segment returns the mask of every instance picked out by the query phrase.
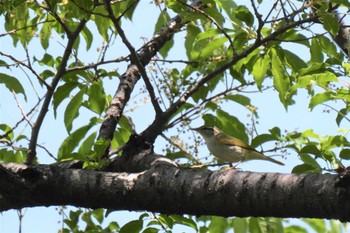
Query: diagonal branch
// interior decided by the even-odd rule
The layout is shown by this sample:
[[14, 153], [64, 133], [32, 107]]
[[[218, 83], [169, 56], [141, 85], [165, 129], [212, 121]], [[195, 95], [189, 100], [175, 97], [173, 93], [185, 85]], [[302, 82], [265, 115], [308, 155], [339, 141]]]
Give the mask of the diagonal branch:
[[[120, 77], [120, 82], [117, 90], [110, 104], [105, 117], [102, 123], [99, 133], [99, 137], [108, 140], [112, 140], [113, 136], [116, 126], [122, 114], [126, 104], [129, 101], [131, 92], [132, 92], [135, 85], [140, 78], [139, 73], [140, 70], [138, 68], [135, 64], [130, 64], [126, 72]], [[142, 67], [147, 65], [156, 54], [164, 45], [167, 42], [172, 38], [174, 34], [180, 30], [180, 29], [185, 23], [179, 14], [170, 20], [169, 24], [160, 30], [160, 32], [156, 33], [151, 40], [136, 51], [135, 56], [139, 60], [142, 65]]]
[[74, 43], [83, 29], [87, 21], [84, 19], [82, 19], [74, 32], [68, 34], [68, 42], [62, 58], [61, 64], [59, 66], [56, 74], [52, 81], [50, 86], [48, 89], [42, 106], [37, 119], [32, 129], [31, 138], [29, 143], [29, 147], [26, 162], [27, 165], [32, 165], [36, 156], [36, 148], [40, 129], [42, 124], [44, 120], [53, 96], [55, 90], [59, 82], [63, 76], [66, 72], [66, 68], [69, 58], [71, 54]]
[[142, 64], [134, 48], [127, 38], [123, 30], [119, 24], [119, 18], [115, 17], [115, 16], [112, 9], [110, 1], [106, 0], [105, 2], [105, 6], [110, 18], [112, 21], [118, 33], [121, 37], [123, 42], [126, 46], [129, 49], [131, 58], [132, 64], [135, 64], [143, 79], [150, 96], [151, 101], [156, 113], [156, 115], [158, 115], [162, 113], [162, 109], [161, 109], [154, 91], [154, 89], [145, 70], [144, 65], [146, 64]]
[[240, 60], [247, 56], [256, 49], [268, 42], [274, 40], [278, 36], [290, 29], [294, 28], [305, 23], [312, 22], [318, 17], [316, 16], [311, 16], [311, 17], [290, 23], [283, 26], [264, 38], [257, 40], [250, 46], [240, 53], [237, 54], [224, 64], [220, 66], [213, 71], [205, 75], [196, 83], [192, 86], [175, 102], [164, 112], [161, 117], [156, 118], [153, 122], [142, 134], [141, 140], [146, 141], [151, 144], [152, 144], [157, 137], [165, 128], [166, 123], [170, 120], [173, 115], [183, 106], [190, 97], [194, 94], [203, 86], [208, 82], [234, 65]]

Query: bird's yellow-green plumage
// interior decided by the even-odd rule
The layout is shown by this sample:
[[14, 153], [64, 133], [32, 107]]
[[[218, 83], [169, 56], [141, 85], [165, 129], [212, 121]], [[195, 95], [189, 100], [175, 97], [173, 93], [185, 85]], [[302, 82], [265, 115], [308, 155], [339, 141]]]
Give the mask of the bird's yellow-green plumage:
[[205, 141], [210, 152], [216, 157], [222, 160], [222, 161], [231, 163], [234, 162], [242, 162], [248, 160], [266, 160], [281, 165], [285, 165], [281, 162], [267, 156], [261, 153], [244, 142], [237, 138], [230, 136], [224, 134], [216, 127], [204, 125], [198, 128], [191, 129], [194, 130], [201, 134]]

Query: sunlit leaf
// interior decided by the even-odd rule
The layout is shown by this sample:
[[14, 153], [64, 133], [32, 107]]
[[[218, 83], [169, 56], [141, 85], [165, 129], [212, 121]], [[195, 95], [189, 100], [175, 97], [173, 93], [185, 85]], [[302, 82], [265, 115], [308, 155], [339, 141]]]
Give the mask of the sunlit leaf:
[[326, 223], [324, 219], [309, 219], [303, 218], [302, 221], [303, 221], [309, 226], [317, 232], [326, 232], [327, 230], [327, 228]]
[[270, 134], [261, 134], [252, 139], [251, 145], [254, 149], [255, 148], [267, 142], [272, 141], [276, 141], [279, 139], [275, 136]]
[[82, 89], [75, 95], [74, 96], [68, 104], [64, 115], [64, 123], [66, 127], [68, 133], [71, 131], [72, 127], [73, 120], [79, 115], [79, 110], [81, 106], [83, 98], [84, 93], [85, 95], [85, 91], [86, 90]]
[[53, 103], [54, 115], [56, 119], [57, 114], [57, 110], [58, 106], [62, 103], [62, 101], [66, 99], [71, 91], [76, 87], [78, 86], [78, 83], [72, 82], [68, 82], [58, 87], [55, 92], [53, 96]]
[[324, 93], [319, 93], [313, 96], [310, 101], [309, 105], [309, 109], [312, 110], [313, 110], [314, 107], [320, 104], [328, 101], [333, 99], [332, 96], [333, 95], [329, 92], [322, 92]]
[[91, 32], [88, 27], [84, 27], [81, 33], [83, 36], [85, 40], [86, 44], [86, 50], [89, 50], [91, 47], [93, 40], [93, 36]]
[[248, 142], [248, 137], [246, 133], [244, 124], [242, 122], [241, 123], [237, 117], [233, 116], [226, 112], [221, 110], [218, 110], [217, 113], [217, 118], [220, 122], [222, 126], [222, 128], [221, 128], [224, 132], [225, 134], [233, 136], [238, 138], [245, 142]]
[[[157, 22], [156, 22], [154, 34], [160, 31], [162, 27], [166, 26], [170, 19], [170, 17], [167, 11], [168, 10], [162, 10], [164, 11], [160, 12]], [[174, 41], [172, 38], [170, 41], [166, 42], [166, 43], [159, 51], [163, 58], [166, 58], [170, 49], [174, 45]]]
[[317, 174], [321, 173], [321, 169], [315, 169], [315, 167], [309, 164], [301, 164], [296, 166], [292, 169], [292, 173], [298, 174], [309, 173], [317, 173]]
[[103, 222], [104, 218], [104, 211], [105, 213], [104, 209], [100, 208], [98, 209], [96, 209], [92, 211], [92, 217], [93, 215], [95, 219], [101, 224]]
[[143, 225], [143, 221], [141, 220], [133, 220], [131, 221], [130, 221], [121, 227], [119, 233], [139, 233], [142, 229]]
[[264, 56], [260, 56], [253, 67], [252, 73], [257, 86], [259, 89], [260, 90], [261, 90], [263, 81], [266, 75], [266, 73], [269, 67], [270, 61], [270, 57], [266, 55]]
[[332, 13], [324, 12], [325, 13], [321, 13], [320, 16], [323, 21], [323, 25], [328, 32], [334, 36], [336, 36], [338, 34], [339, 28], [339, 22], [336, 16]]
[[209, 232], [213, 232], [211, 233], [218, 232], [226, 232], [228, 228], [228, 222], [226, 218], [222, 217], [220, 217], [212, 216], [210, 220], [211, 220], [209, 226], [208, 225]]
[[106, 104], [106, 99], [104, 89], [102, 86], [102, 83], [96, 82], [94, 82], [90, 87], [88, 90], [87, 95], [88, 93], [89, 99], [88, 98], [89, 109], [90, 109], [98, 114], [100, 114], [104, 111]]
[[84, 126], [78, 129], [69, 135], [63, 142], [59, 148], [58, 153], [58, 159], [61, 161], [70, 158], [72, 158], [71, 154], [75, 148], [79, 145], [80, 141], [84, 138], [86, 134], [89, 130], [94, 124], [92, 123], [89, 124]]
[[312, 42], [310, 48], [311, 62], [323, 62], [323, 54], [321, 49], [321, 45], [317, 39], [315, 38], [314, 38], [310, 41]]
[[288, 75], [285, 71], [284, 66], [280, 59], [279, 60], [280, 55], [278, 51], [274, 49], [271, 49], [271, 70], [273, 77], [274, 82], [274, 86], [279, 93], [279, 97], [282, 104], [286, 107], [286, 95], [288, 91], [289, 85], [290, 83]]
[[235, 217], [233, 220], [233, 228], [235, 233], [247, 233], [248, 231], [248, 222], [246, 218], [241, 218]]
[[242, 5], [240, 5], [234, 9], [234, 12], [236, 17], [244, 22], [250, 27], [253, 25], [254, 21], [254, 17], [251, 12], [246, 6]]
[[14, 77], [3, 73], [0, 73], [0, 84], [5, 84], [6, 87], [11, 93], [12, 91], [18, 94], [19, 93], [23, 94], [23, 95], [26, 101], [27, 100], [27, 96], [26, 95], [23, 87], [19, 81]]

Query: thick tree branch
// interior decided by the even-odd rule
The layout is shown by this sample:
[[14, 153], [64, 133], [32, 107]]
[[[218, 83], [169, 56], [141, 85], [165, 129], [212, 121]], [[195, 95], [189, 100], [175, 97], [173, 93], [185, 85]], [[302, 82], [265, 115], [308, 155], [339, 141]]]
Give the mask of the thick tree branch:
[[[150, 81], [146, 71], [143, 64], [141, 62], [134, 48], [127, 38], [127, 37], [124, 32], [124, 31], [119, 24], [119, 18], [115, 17], [115, 16], [112, 9], [110, 1], [106, 0], [105, 2], [105, 6], [108, 13], [109, 13], [109, 17], [112, 21], [119, 35], [120, 35], [123, 42], [129, 50], [132, 63], [133, 64], [135, 64], [145, 83], [147, 89], [149, 93], [152, 104], [156, 113], [156, 115], [158, 115], [162, 113], [162, 109], [161, 109], [155, 94], [154, 89]], [[135, 4], [135, 1], [134, 3], [131, 4]]]
[[[113, 135], [117, 124], [122, 114], [126, 104], [129, 100], [131, 92], [132, 92], [135, 85], [140, 78], [139, 69], [135, 64], [130, 64], [126, 72], [120, 77], [120, 82], [117, 90], [111, 102], [104, 120], [100, 128], [99, 137], [109, 140], [113, 138]], [[170, 40], [175, 33], [182, 27], [184, 23], [182, 21], [181, 16], [178, 15], [171, 19], [169, 25], [163, 28], [159, 33], [155, 34], [153, 38], [141, 48], [137, 51], [135, 55], [143, 66], [147, 65], [165, 43]]]
[[237, 216], [241, 217], [256, 216], [330, 218], [345, 221], [350, 221], [350, 202], [348, 195], [350, 189], [349, 174], [338, 175], [302, 174], [256, 173], [233, 170], [224, 170], [214, 171], [182, 168], [166, 162], [155, 162], [149, 169], [134, 173], [124, 173], [106, 172], [76, 169], [64, 169], [56, 165], [27, 166], [15, 164], [0, 164], [0, 211], [27, 207], [61, 205], [68, 205], [92, 208], [104, 208], [118, 210], [144, 210], [169, 214], [216, 215], [221, 216]]

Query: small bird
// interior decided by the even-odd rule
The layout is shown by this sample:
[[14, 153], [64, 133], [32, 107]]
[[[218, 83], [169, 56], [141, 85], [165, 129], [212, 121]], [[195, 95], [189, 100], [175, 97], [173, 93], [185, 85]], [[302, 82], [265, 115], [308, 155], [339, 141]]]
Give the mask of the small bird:
[[281, 165], [285, 165], [281, 162], [267, 156], [261, 153], [255, 149], [239, 139], [231, 136], [225, 135], [221, 130], [214, 126], [204, 125], [198, 128], [190, 128], [193, 130], [201, 134], [205, 141], [210, 152], [216, 157], [222, 160], [222, 161], [231, 163], [236, 162], [242, 162], [248, 160], [266, 160]]

